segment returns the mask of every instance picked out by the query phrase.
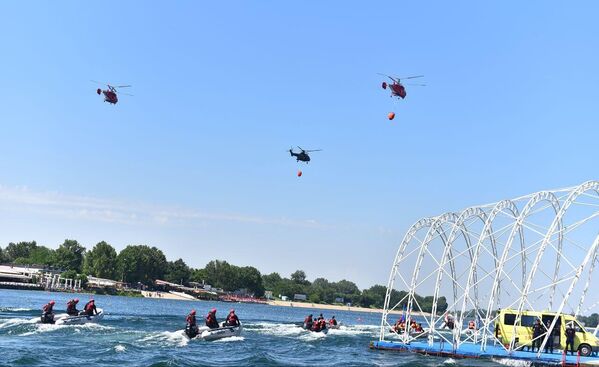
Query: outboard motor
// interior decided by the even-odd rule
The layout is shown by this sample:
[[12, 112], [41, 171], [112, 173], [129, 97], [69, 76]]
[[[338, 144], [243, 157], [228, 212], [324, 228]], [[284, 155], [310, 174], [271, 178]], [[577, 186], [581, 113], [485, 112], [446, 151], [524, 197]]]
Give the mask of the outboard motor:
[[198, 335], [198, 330], [197, 326], [195, 327], [190, 327], [190, 325], [186, 325], [185, 332], [186, 335], [191, 339], [192, 339]]
[[54, 324], [54, 315], [50, 313], [43, 313], [41, 317], [41, 322], [45, 324]]

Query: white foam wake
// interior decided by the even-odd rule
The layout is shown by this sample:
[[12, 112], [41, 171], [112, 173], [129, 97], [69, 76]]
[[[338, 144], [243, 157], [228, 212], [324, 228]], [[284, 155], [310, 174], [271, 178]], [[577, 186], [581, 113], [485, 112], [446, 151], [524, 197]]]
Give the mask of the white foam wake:
[[245, 338], [241, 336], [230, 336], [232, 337], [221, 338], [223, 339], [218, 339], [213, 341], [214, 343], [223, 342], [234, 342], [241, 341], [245, 340]]
[[184, 330], [178, 330], [173, 332], [167, 331], [150, 333], [145, 337], [139, 340], [141, 343], [153, 345], [166, 345], [182, 347], [187, 345], [189, 342], [189, 338], [185, 335]]
[[521, 360], [517, 360], [505, 358], [497, 359], [493, 358], [492, 360], [497, 363], [507, 366], [514, 367], [528, 367], [532, 365], [532, 362], [528, 361]]

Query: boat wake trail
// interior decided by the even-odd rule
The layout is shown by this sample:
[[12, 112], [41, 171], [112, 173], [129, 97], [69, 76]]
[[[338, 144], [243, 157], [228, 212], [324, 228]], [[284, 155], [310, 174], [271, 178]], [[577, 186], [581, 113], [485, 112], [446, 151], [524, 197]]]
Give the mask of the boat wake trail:
[[55, 332], [80, 333], [85, 331], [89, 331], [97, 334], [106, 331], [114, 330], [114, 328], [107, 326], [94, 323], [85, 324], [79, 325], [63, 325], [47, 324], [43, 324], [35, 323], [35, 330], [26, 332], [20, 335], [23, 336], [27, 336], [34, 335], [51, 332]]
[[14, 327], [24, 325], [29, 325], [34, 324], [38, 322], [38, 319], [32, 319], [14, 318], [10, 318], [12, 319], [7, 319], [0, 323], [0, 330], [3, 329], [13, 328]]
[[4, 307], [0, 307], [0, 312], [10, 313], [11, 312], [27, 312], [34, 311], [33, 309], [27, 308], [20, 308]]
[[241, 336], [230, 336], [232, 337], [228, 337], [212, 341], [215, 343], [230, 342], [236, 342], [245, 340], [245, 338]]
[[172, 347], [172, 346], [179, 347], [184, 347], [189, 343], [190, 339], [185, 335], [184, 330], [179, 330], [171, 332], [169, 331], [156, 332], [152, 332], [143, 338], [138, 340], [142, 346], [149, 346]]

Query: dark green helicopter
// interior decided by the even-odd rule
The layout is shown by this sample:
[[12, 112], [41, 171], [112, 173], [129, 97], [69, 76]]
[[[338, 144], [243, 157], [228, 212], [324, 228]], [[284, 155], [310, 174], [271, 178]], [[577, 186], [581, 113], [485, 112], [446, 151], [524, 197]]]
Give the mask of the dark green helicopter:
[[292, 157], [296, 157], [296, 160], [308, 163], [311, 160], [309, 155], [308, 154], [308, 153], [317, 151], [321, 151], [321, 149], [311, 150], [305, 150], [298, 146], [297, 148], [301, 150], [298, 154], [293, 151], [293, 148], [289, 149], [289, 152]]

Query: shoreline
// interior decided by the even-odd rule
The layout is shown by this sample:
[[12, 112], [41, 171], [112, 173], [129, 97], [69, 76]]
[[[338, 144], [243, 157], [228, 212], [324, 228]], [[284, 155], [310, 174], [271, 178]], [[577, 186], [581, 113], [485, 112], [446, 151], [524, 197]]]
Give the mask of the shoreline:
[[[319, 304], [303, 302], [299, 302], [283, 301], [273, 300], [275, 301], [268, 301], [267, 305], [285, 307], [299, 308], [316, 309], [333, 310], [354, 312], [375, 313], [383, 313], [383, 309], [373, 308], [369, 308], [353, 306], [336, 305], [324, 304]], [[417, 316], [422, 316], [427, 317], [431, 315], [428, 313], [412, 312], [412, 315]], [[404, 312], [400, 310], [395, 310], [388, 313], [390, 314], [400, 315]]]

